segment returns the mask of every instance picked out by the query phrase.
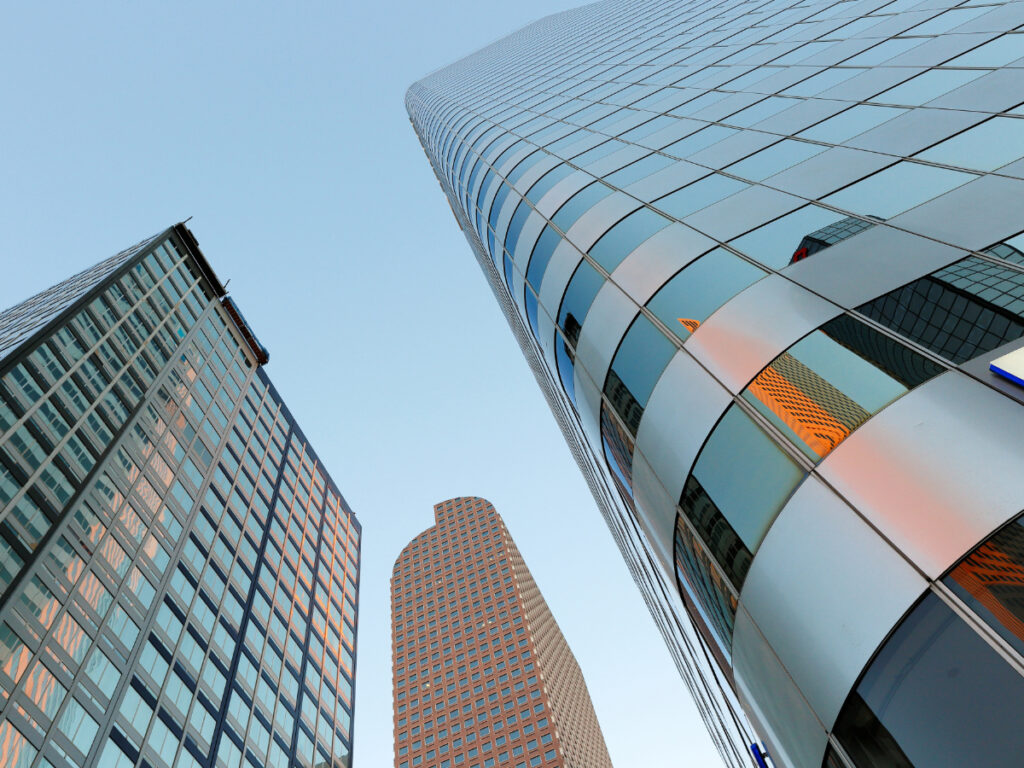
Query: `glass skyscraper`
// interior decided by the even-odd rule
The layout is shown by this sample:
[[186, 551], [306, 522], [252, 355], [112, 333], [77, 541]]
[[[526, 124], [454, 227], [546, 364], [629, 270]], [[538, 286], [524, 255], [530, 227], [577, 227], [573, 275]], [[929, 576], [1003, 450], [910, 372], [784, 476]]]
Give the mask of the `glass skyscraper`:
[[459, 768], [613, 768], [580, 667], [500, 515], [488, 501], [477, 497], [457, 497], [434, 505], [435, 524], [415, 537], [396, 559], [391, 579], [395, 749], [394, 768]]
[[190, 231], [180, 223], [0, 314], [0, 764], [11, 768], [227, 766], [349, 766], [352, 738], [360, 526], [262, 368], [269, 357], [214, 274]]
[[605, 0], [543, 19], [412, 85], [406, 99], [409, 115], [442, 187], [728, 766], [764, 764], [763, 745], [776, 766], [1019, 766], [1024, 734], [1017, 721], [1024, 704], [1024, 566], [1020, 544], [1024, 495], [1024, 370], [1011, 353], [1024, 346], [1024, 67], [1024, 4], [977, 0]]

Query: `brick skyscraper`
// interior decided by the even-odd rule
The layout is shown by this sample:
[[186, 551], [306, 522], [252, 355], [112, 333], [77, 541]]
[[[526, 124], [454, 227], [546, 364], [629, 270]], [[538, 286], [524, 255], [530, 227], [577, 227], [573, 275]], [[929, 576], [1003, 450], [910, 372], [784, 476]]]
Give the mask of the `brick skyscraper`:
[[396, 768], [507, 765], [517, 768], [612, 768], [610, 759], [580, 668], [500, 516], [488, 501], [475, 497], [458, 497], [434, 506], [436, 524], [414, 538], [397, 558], [392, 575], [393, 663]]

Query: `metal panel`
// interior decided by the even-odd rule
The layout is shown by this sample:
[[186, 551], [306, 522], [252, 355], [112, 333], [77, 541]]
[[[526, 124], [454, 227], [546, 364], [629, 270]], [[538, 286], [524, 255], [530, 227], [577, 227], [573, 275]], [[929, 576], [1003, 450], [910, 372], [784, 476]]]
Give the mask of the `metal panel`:
[[645, 304], [658, 289], [680, 269], [698, 256], [714, 247], [716, 243], [698, 232], [681, 224], [672, 224], [657, 233], [644, 242], [625, 258], [612, 275], [613, 280], [640, 305]]
[[839, 308], [778, 275], [770, 275], [750, 286], [714, 313], [697, 329], [686, 343], [687, 348], [733, 393], [739, 393], [759, 371], [779, 354], [800, 338], [841, 312]]
[[1024, 413], [1017, 403], [957, 371], [948, 372], [913, 390], [873, 417], [835, 449], [819, 466], [820, 475], [852, 504], [884, 535], [930, 578], [938, 578], [953, 563], [1024, 507], [1024, 474], [1021, 470], [1021, 437], [1024, 433]]
[[[730, 394], [717, 382], [686, 352], [680, 351], [670, 361], [651, 394], [638, 430], [635, 450], [644, 454], [653, 472], [674, 502], [680, 498], [685, 480], [704, 441], [714, 425], [732, 401]], [[670, 536], [674, 521], [674, 512], [672, 521], [662, 521], [668, 528], [654, 527]]]
[[846, 504], [814, 476], [809, 476], [776, 518], [755, 557], [741, 593], [742, 602], [823, 723], [830, 728], [854, 683], [882, 640], [927, 587], [925, 579]]
[[741, 702], [760, 732], [766, 739], [775, 764], [789, 768], [821, 768], [827, 737], [826, 731], [745, 610], [741, 607], [737, 614], [733, 642], [733, 665], [737, 691]]

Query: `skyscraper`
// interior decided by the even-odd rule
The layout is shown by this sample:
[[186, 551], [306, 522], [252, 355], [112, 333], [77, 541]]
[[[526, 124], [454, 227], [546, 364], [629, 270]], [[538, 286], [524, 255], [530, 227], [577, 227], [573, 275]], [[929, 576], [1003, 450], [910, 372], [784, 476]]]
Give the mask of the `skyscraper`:
[[269, 357], [211, 269], [189, 230], [180, 223], [0, 314], [0, 764], [14, 768], [166, 766], [349, 766], [351, 748], [360, 525], [261, 367]]
[[500, 516], [488, 501], [475, 497], [458, 497], [434, 505], [435, 525], [416, 536], [397, 558], [391, 579], [395, 724], [395, 768], [443, 768], [506, 765], [515, 768], [612, 768], [610, 759], [580, 668]]
[[1018, 355], [1024, 332], [1024, 69], [1019, 4], [937, 0], [607, 0], [545, 18], [414, 84], [406, 96], [410, 117], [444, 191], [728, 765], [760, 764], [762, 738], [777, 766], [1018, 765], [1024, 738], [1015, 718], [1024, 700], [1018, 515], [1024, 506], [1024, 372]]

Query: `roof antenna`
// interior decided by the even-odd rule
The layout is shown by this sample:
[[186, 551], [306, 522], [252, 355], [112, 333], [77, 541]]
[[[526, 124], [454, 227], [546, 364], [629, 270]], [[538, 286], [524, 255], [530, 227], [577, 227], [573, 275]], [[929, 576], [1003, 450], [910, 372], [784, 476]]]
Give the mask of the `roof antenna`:
[[189, 217], [182, 222], [184, 224], [189, 222], [193, 216], [190, 215]]

